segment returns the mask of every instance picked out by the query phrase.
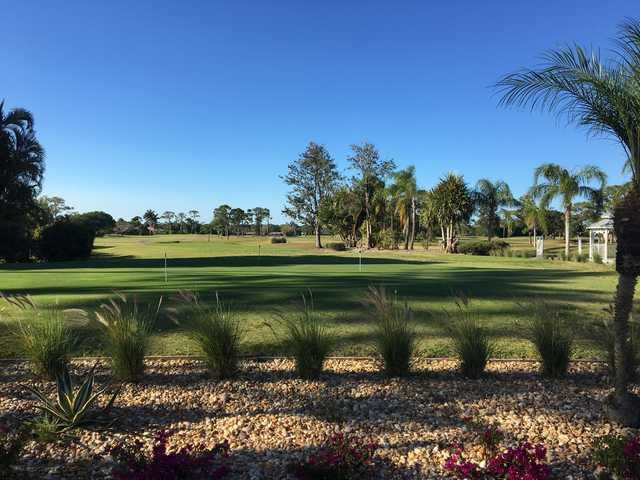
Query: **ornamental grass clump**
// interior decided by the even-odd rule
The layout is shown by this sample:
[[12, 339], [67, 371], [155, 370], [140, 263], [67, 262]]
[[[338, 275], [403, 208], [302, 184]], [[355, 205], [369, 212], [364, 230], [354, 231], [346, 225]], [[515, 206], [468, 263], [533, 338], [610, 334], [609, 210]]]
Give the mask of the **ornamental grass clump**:
[[209, 371], [212, 377], [218, 379], [227, 379], [235, 377], [238, 373], [243, 335], [238, 318], [231, 306], [224, 304], [216, 292], [214, 304], [210, 306], [202, 303], [197, 294], [187, 291], [182, 291], [172, 298], [186, 308], [169, 310], [174, 321], [185, 328], [189, 336], [202, 352]]
[[54, 381], [66, 368], [75, 343], [71, 330], [67, 325], [67, 317], [71, 310], [62, 310], [56, 307], [39, 308], [28, 295], [1, 295], [7, 303], [21, 312], [14, 333], [18, 340], [25, 355], [28, 359], [35, 374]]
[[275, 317], [275, 321], [280, 327], [278, 332], [269, 325], [276, 337], [282, 337], [285, 349], [294, 357], [297, 376], [306, 379], [313, 379], [318, 378], [322, 371], [326, 359], [333, 349], [335, 342], [334, 336], [326, 325], [326, 320], [315, 311], [312, 293], [301, 296], [301, 304], [291, 313], [278, 312]]
[[565, 309], [538, 299], [534, 299], [519, 306], [529, 317], [525, 325], [526, 334], [534, 346], [542, 363], [541, 368], [543, 375], [550, 378], [559, 378], [564, 376], [567, 372], [573, 348], [574, 338], [569, 323], [570, 313]]
[[162, 296], [156, 305], [149, 305], [140, 308], [136, 299], [129, 299], [125, 295], [117, 293], [115, 298], [100, 306], [95, 313], [95, 323], [102, 332], [104, 341], [111, 360], [111, 365], [114, 376], [121, 380], [135, 382], [140, 380], [144, 372], [144, 358], [148, 350], [151, 335], [162, 304]]
[[413, 313], [406, 302], [400, 305], [396, 296], [389, 296], [383, 286], [376, 287], [370, 286], [362, 303], [372, 311], [374, 318], [374, 325], [375, 347], [377, 355], [381, 360], [382, 366], [386, 375], [390, 377], [398, 377], [407, 375], [411, 368], [416, 347], [417, 337], [413, 325]]
[[463, 375], [472, 379], [478, 379], [484, 372], [487, 364], [495, 349], [495, 344], [491, 339], [485, 326], [481, 323], [478, 311], [472, 307], [470, 300], [465, 295], [459, 294], [454, 300], [457, 309], [452, 313], [445, 310], [446, 319], [445, 330], [452, 340], [454, 352], [460, 363], [460, 370]]

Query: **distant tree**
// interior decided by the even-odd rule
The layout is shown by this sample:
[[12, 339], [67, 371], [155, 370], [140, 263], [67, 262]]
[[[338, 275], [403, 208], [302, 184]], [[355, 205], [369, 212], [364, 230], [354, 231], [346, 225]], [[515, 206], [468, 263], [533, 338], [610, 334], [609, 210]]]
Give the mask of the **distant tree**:
[[514, 226], [517, 220], [517, 211], [508, 209], [502, 209], [499, 211], [499, 215], [503, 228], [503, 237], [511, 237], [513, 233]]
[[80, 214], [75, 214], [70, 217], [70, 220], [75, 223], [79, 223], [86, 226], [93, 232], [94, 236], [104, 236], [104, 235], [112, 232], [116, 226], [116, 223], [112, 216], [105, 212], [101, 211], [93, 211]]
[[214, 209], [213, 214], [213, 219], [212, 223], [214, 228], [218, 231], [218, 233], [229, 237], [231, 222], [230, 213], [232, 208], [228, 205], [224, 204]]
[[476, 184], [475, 189], [472, 194], [475, 203], [479, 212], [479, 222], [485, 227], [488, 240], [491, 240], [499, 222], [498, 209], [514, 205], [514, 199], [510, 189], [507, 183], [500, 180], [493, 182], [487, 179], [480, 179]]
[[418, 190], [414, 166], [410, 166], [405, 169], [396, 172], [392, 175], [394, 183], [390, 187], [391, 196], [395, 203], [395, 211], [398, 215], [403, 232], [405, 243], [404, 248], [413, 250], [416, 232]]
[[52, 197], [42, 196], [37, 199], [38, 204], [42, 211], [43, 219], [45, 224], [50, 224], [57, 220], [61, 219], [72, 212], [73, 207], [68, 206], [63, 198], [56, 196]]
[[178, 225], [179, 231], [181, 233], [185, 233], [185, 224], [187, 217], [187, 215], [183, 212], [179, 212], [176, 216], [176, 221]]
[[28, 260], [34, 230], [39, 214], [36, 198], [40, 192], [43, 178], [45, 153], [35, 136], [33, 115], [22, 107], [5, 112], [4, 101], [0, 101], [0, 258], [8, 262]]
[[336, 188], [339, 177], [336, 166], [334, 161], [324, 146], [310, 142], [305, 150], [298, 159], [289, 164], [287, 174], [282, 177], [284, 181], [291, 189], [287, 196], [287, 204], [283, 210], [284, 214], [293, 220], [311, 226], [314, 231], [316, 248], [322, 248], [321, 239], [321, 223], [319, 214], [321, 202]]
[[129, 221], [130, 229], [129, 234], [141, 235], [145, 235], [148, 231], [145, 227], [143, 223], [143, 219], [139, 216], [135, 216]]
[[537, 236], [538, 229], [546, 230], [547, 226], [546, 221], [546, 213], [547, 207], [543, 204], [537, 204], [535, 198], [530, 194], [525, 194], [520, 201], [520, 208], [518, 214], [519, 217], [530, 233], [529, 238], [529, 244], [533, 245], [531, 234], [532, 232], [534, 240]]
[[364, 211], [362, 203], [362, 198], [358, 193], [343, 185], [330, 195], [324, 198], [321, 204], [319, 214], [321, 223], [328, 226], [332, 233], [340, 236], [347, 246], [352, 247], [356, 245], [360, 228], [364, 220]]
[[200, 216], [200, 214], [198, 210], [190, 210], [188, 213], [188, 217], [189, 217], [192, 229], [191, 228], [191, 233], [197, 233], [196, 231], [198, 228], [199, 224], [198, 220]]
[[451, 173], [441, 179], [437, 186], [431, 191], [430, 198], [440, 225], [444, 251], [447, 253], [456, 253], [459, 240], [459, 233], [460, 227], [468, 222], [473, 212], [474, 206], [473, 199], [470, 191], [462, 176]]
[[240, 236], [243, 232], [243, 227], [247, 221], [247, 214], [243, 209], [239, 208], [232, 208], [229, 213], [229, 218], [231, 224], [234, 228], [236, 235]]
[[156, 226], [157, 228], [158, 218], [159, 218], [157, 213], [153, 210], [149, 209], [144, 213], [143, 218], [145, 221], [145, 223], [149, 232], [155, 232]]
[[[534, 172], [534, 186], [532, 191], [534, 196], [542, 199], [543, 204], [547, 204], [556, 197], [560, 198], [564, 213], [565, 256], [569, 257], [571, 218], [574, 198], [579, 196], [597, 201], [598, 197], [606, 182], [606, 175], [599, 167], [586, 166], [576, 171], [572, 172], [556, 164], [549, 163], [539, 166]], [[590, 185], [591, 181], [597, 181], [598, 187], [593, 189]], [[545, 183], [538, 182], [542, 178], [546, 179]]]
[[261, 207], [256, 207], [250, 210], [253, 216], [255, 228], [255, 235], [262, 235], [262, 225], [265, 219], [269, 220], [268, 219], [270, 215], [269, 209]]
[[169, 229], [169, 234], [173, 233], [172, 232], [172, 227], [176, 217], [175, 213], [172, 211], [164, 211], [160, 217], [160, 218], [164, 220]]
[[382, 187], [384, 187], [384, 180], [396, 166], [392, 160], [381, 160], [379, 153], [373, 144], [366, 142], [360, 145], [351, 145], [352, 154], [348, 159], [352, 169], [359, 173], [359, 178], [355, 180], [360, 182], [362, 188], [365, 219], [365, 242], [368, 248], [373, 247], [373, 223], [372, 200], [374, 193], [373, 186], [378, 182], [382, 181]]

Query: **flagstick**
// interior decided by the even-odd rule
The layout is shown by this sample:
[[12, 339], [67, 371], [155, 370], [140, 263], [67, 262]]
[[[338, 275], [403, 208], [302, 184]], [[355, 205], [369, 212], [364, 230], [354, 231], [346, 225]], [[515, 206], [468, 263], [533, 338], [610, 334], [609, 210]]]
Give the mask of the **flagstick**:
[[164, 255], [164, 269], [165, 285], [168, 281], [167, 268], [167, 254], [165, 250]]

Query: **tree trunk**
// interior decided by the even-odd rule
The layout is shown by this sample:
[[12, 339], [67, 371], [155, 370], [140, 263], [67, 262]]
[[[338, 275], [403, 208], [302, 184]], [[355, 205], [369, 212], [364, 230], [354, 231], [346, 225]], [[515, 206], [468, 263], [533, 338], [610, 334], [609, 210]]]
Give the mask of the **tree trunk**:
[[412, 202], [411, 206], [412, 210], [411, 217], [411, 230], [410, 245], [410, 249], [413, 250], [414, 249], [414, 245], [416, 232], [416, 201], [415, 197], [412, 197]]
[[316, 218], [315, 233], [315, 246], [316, 248], [321, 249], [322, 247], [321, 243], [320, 226]]
[[569, 258], [570, 242], [570, 235], [571, 213], [571, 204], [565, 208], [565, 255], [567, 259]]
[[626, 426], [633, 427], [640, 427], [640, 398], [628, 392], [628, 384], [630, 364], [629, 347], [629, 327], [628, 322], [633, 303], [638, 274], [640, 273], [640, 191], [635, 186], [615, 207], [614, 216], [614, 226], [617, 238], [616, 269], [619, 274], [615, 300], [614, 333], [615, 389], [614, 394], [608, 398], [605, 407], [610, 418]]

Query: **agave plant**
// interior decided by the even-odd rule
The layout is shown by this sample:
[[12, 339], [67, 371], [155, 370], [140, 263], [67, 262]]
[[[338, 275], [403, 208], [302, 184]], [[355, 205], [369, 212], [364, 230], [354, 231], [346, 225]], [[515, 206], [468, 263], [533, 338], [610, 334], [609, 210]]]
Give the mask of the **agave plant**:
[[36, 407], [41, 410], [48, 419], [58, 425], [60, 432], [76, 428], [106, 427], [113, 422], [105, 416], [111, 408], [119, 391], [119, 389], [112, 395], [106, 406], [96, 412], [91, 407], [102, 394], [106, 392], [108, 385], [94, 392], [95, 378], [95, 365], [90, 371], [79, 388], [75, 389], [71, 376], [66, 368], [57, 378], [57, 392], [55, 400], [51, 400], [43, 393], [34, 388], [27, 388], [40, 402]]

